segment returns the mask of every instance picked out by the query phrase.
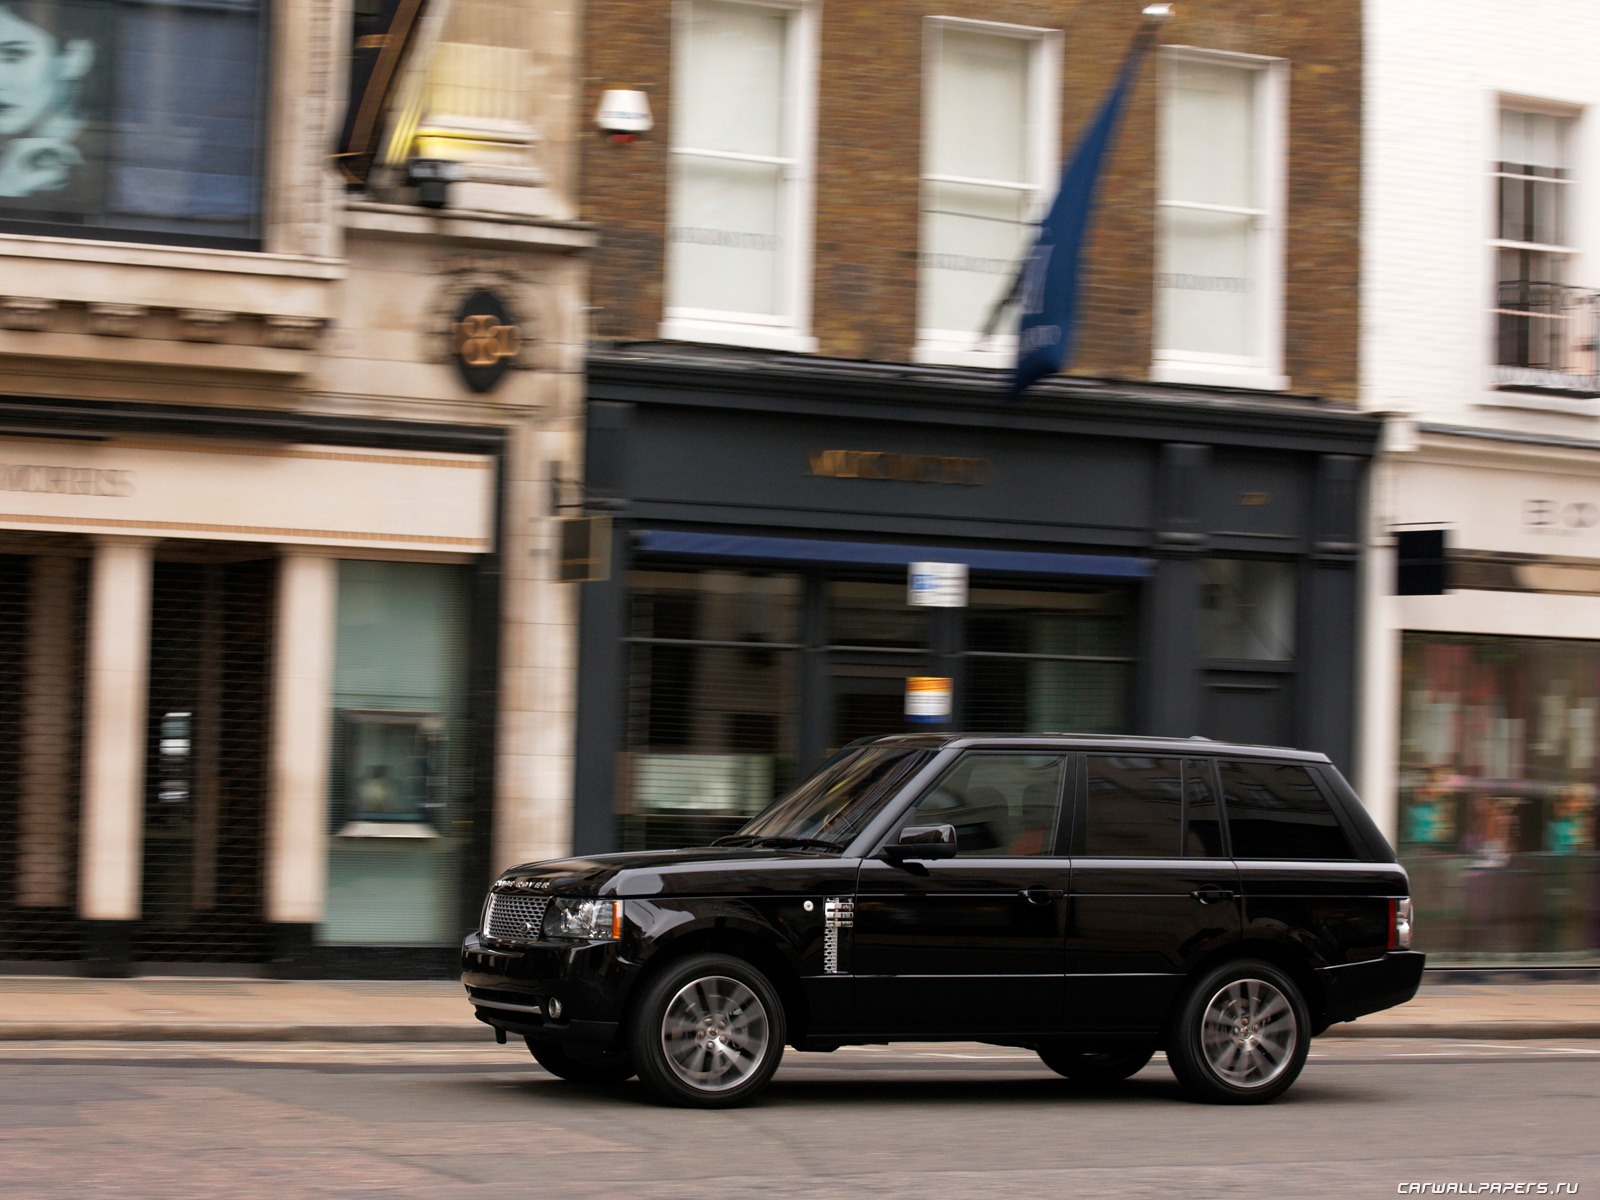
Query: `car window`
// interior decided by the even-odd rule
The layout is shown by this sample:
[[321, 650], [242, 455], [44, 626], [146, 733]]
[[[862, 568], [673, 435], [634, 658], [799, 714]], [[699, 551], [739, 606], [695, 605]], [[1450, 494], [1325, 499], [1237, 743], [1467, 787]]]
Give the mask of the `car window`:
[[1185, 760], [1183, 764], [1184, 794], [1184, 857], [1217, 858], [1225, 857], [1219, 808], [1214, 788], [1210, 761], [1205, 760]]
[[1066, 757], [1059, 755], [976, 752], [965, 753], [918, 802], [907, 823], [912, 825], [951, 824], [957, 832], [957, 856], [1031, 856], [1055, 854]]
[[1221, 763], [1221, 779], [1234, 858], [1246, 859], [1315, 860], [1345, 860], [1355, 858], [1348, 837], [1311, 773], [1304, 767], [1279, 763], [1240, 761]]
[[1178, 757], [1148, 756], [1088, 756], [1086, 777], [1084, 855], [1095, 857], [1176, 857], [1181, 853], [1183, 791], [1181, 761]]

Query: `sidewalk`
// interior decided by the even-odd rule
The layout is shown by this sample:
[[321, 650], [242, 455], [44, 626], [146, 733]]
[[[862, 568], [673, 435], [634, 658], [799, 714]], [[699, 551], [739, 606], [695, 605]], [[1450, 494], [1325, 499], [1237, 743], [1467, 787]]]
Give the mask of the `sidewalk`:
[[[94, 979], [0, 976], [0, 1040], [165, 1041], [469, 1042], [492, 1040], [491, 1030], [475, 1020], [462, 988], [456, 982], [324, 981], [276, 981], [194, 978]], [[1429, 976], [1412, 1003], [1329, 1029], [1327, 1036], [1382, 1038], [1561, 1039], [1600, 1038], [1600, 982], [1463, 982]]]

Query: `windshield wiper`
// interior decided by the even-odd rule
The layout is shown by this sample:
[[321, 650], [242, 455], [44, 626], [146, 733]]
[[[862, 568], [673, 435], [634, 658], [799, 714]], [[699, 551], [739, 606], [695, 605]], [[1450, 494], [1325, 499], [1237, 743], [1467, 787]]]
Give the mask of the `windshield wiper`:
[[840, 844], [826, 839], [798, 837], [747, 835], [730, 835], [713, 840], [712, 846], [754, 846], [785, 849], [813, 849], [836, 851], [840, 849]]

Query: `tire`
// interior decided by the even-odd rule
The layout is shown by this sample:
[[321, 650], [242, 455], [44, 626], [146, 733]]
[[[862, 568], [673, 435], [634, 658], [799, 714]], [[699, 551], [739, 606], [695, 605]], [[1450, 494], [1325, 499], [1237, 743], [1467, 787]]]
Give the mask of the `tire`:
[[634, 1065], [625, 1052], [605, 1049], [573, 1048], [557, 1043], [529, 1037], [525, 1041], [535, 1060], [547, 1071], [561, 1079], [580, 1084], [597, 1085], [621, 1083], [631, 1078], [636, 1072]]
[[746, 1103], [767, 1087], [783, 1055], [786, 1016], [776, 990], [760, 971], [739, 959], [717, 954], [701, 954], [673, 963], [647, 984], [634, 1011], [630, 1033], [631, 1052], [641, 1081], [656, 1100], [679, 1107], [724, 1108]]
[[1083, 1084], [1103, 1086], [1122, 1082], [1140, 1071], [1150, 1061], [1155, 1049], [1154, 1045], [1124, 1046], [1098, 1051], [1065, 1048], [1046, 1044], [1038, 1048], [1038, 1054], [1045, 1065], [1058, 1074]]
[[1242, 960], [1218, 966], [1198, 979], [1185, 994], [1175, 1014], [1167, 1043], [1168, 1062], [1181, 1084], [1194, 1098], [1213, 1103], [1243, 1104], [1264, 1103], [1279, 1097], [1293, 1084], [1304, 1066], [1312, 1034], [1308, 1009], [1297, 985], [1279, 969], [1260, 960]]

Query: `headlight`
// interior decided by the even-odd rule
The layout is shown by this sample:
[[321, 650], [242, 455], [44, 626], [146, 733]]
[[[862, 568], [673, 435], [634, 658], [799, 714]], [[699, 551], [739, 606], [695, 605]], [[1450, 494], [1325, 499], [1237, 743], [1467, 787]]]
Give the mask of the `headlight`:
[[574, 899], [555, 897], [551, 902], [544, 918], [543, 936], [550, 938], [569, 938], [599, 940], [620, 938], [623, 909], [622, 901], [590, 899]]

